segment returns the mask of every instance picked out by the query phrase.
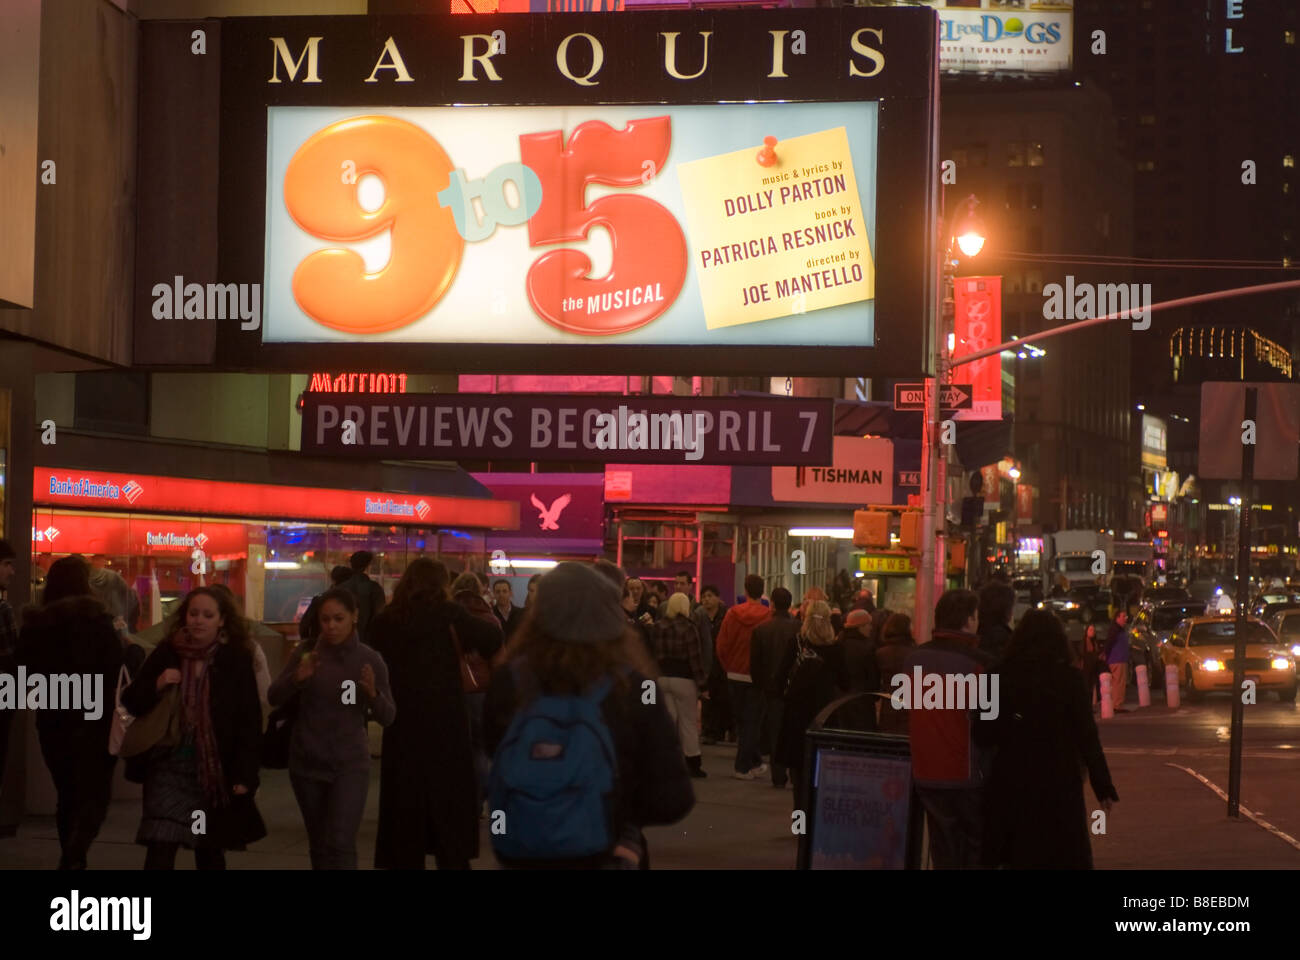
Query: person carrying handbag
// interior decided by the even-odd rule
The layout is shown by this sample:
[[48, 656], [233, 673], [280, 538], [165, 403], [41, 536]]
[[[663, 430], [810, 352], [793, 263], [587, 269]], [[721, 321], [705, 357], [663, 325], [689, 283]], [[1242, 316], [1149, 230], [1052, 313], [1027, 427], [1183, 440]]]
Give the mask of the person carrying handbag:
[[467, 613], [495, 629], [501, 639], [489, 645], [490, 653], [486, 658], [474, 647], [464, 648], [453, 625], [449, 628], [461, 659], [462, 685], [468, 712], [480, 811], [486, 794], [491, 761], [485, 749], [483, 727], [484, 704], [492, 669], [492, 663], [504, 648], [505, 640], [504, 631], [498, 618], [492, 611], [483, 595], [485, 587], [477, 574], [466, 570], [453, 581], [451, 588], [453, 598]]
[[[261, 707], [246, 623], [222, 593], [202, 586], [186, 595], [164, 641], [155, 648], [121, 698], [122, 706], [137, 719], [126, 732], [129, 741], [139, 726], [158, 733], [159, 739], [140, 754], [144, 788], [143, 813], [136, 841], [148, 848], [144, 869], [173, 869], [179, 846], [194, 849], [197, 869], [225, 869], [225, 850], [241, 850], [267, 833], [255, 804], [261, 739]], [[161, 720], [153, 711], [168, 699], [174, 699], [174, 709], [164, 706]]]
[[357, 869], [356, 838], [368, 793], [370, 774], [368, 723], [371, 718], [386, 727], [397, 713], [389, 688], [387, 668], [379, 654], [361, 642], [357, 634], [358, 611], [356, 599], [344, 588], [333, 588], [322, 595], [318, 613], [319, 641], [314, 648], [291, 657], [267, 694], [273, 707], [297, 701], [297, 713], [292, 729], [288, 759], [290, 780], [308, 831], [312, 869]]

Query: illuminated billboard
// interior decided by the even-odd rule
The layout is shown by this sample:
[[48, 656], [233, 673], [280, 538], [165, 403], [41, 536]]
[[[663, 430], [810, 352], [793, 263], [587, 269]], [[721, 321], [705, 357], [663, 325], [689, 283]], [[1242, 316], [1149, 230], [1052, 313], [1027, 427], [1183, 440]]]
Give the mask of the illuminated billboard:
[[1070, 70], [1072, 62], [1072, 31], [1073, 3], [1069, 0], [921, 0], [928, 6], [938, 11], [940, 19], [940, 65], [942, 71], [957, 73], [1056, 73]]
[[[484, 329], [463, 319], [481, 316], [497, 339], [513, 343], [588, 343], [742, 345], [759, 338], [770, 345], [873, 346], [877, 104], [865, 103], [848, 112], [839, 104], [807, 104], [647, 107], [411, 108], [364, 112], [344, 108], [274, 107], [269, 116], [263, 342], [481, 342]], [[376, 211], [367, 218], [354, 199], [358, 191], [334, 174], [352, 157], [369, 159], [363, 173], [375, 179]], [[554, 157], [566, 140], [585, 174], [585, 190]], [[776, 135], [775, 163], [766, 167], [756, 159], [767, 135]], [[438, 203], [416, 204], [417, 193]]]
[[402, 368], [413, 373], [615, 374], [637, 369], [746, 374], [778, 365], [790, 375], [918, 375], [926, 358], [924, 323], [934, 286], [935, 130], [937, 19], [928, 9], [833, 9], [530, 15], [230, 19], [222, 24], [220, 282], [258, 290], [257, 310], [240, 300], [239, 322], [225, 325], [215, 347], [220, 365], [259, 369]]

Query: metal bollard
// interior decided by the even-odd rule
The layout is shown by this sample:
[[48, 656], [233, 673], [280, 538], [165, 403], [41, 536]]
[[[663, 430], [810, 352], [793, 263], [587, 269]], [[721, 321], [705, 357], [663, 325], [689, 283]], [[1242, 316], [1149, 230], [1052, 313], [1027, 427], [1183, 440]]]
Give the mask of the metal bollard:
[[1166, 701], [1168, 707], [1175, 709], [1180, 708], [1180, 688], [1176, 665], [1170, 664], [1165, 666], [1165, 679]]
[[1148, 671], [1145, 663], [1137, 666], [1135, 672], [1139, 704], [1139, 707], [1150, 707], [1150, 687]]
[[1111, 688], [1112, 678], [1109, 672], [1101, 674], [1099, 678], [1101, 709], [1101, 719], [1108, 719], [1112, 718], [1114, 714], [1114, 708]]

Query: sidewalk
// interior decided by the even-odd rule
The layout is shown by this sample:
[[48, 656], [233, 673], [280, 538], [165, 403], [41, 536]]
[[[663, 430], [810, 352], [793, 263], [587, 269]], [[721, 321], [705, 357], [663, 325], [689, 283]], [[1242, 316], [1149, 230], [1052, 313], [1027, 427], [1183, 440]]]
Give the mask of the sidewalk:
[[[1251, 822], [1228, 822], [1221, 798], [1188, 774], [1167, 765], [1162, 757], [1118, 754], [1107, 756], [1121, 800], [1109, 815], [1106, 835], [1093, 837], [1094, 860], [1098, 869], [1223, 869], [1300, 868], [1300, 852]], [[704, 747], [704, 765], [709, 778], [694, 781], [698, 804], [681, 824], [647, 830], [653, 866], [657, 869], [793, 869], [798, 842], [791, 832], [792, 790], [775, 790], [768, 781], [737, 781], [730, 776], [734, 747]], [[231, 869], [308, 869], [309, 861], [305, 831], [285, 771], [264, 771], [258, 803], [270, 835], [246, 852], [229, 855]], [[138, 799], [113, 802], [108, 819], [89, 857], [93, 869], [137, 869], [143, 864], [144, 849], [133, 843], [140, 808]], [[32, 817], [25, 820], [16, 838], [0, 841], [0, 869], [52, 869], [59, 856], [53, 817]], [[359, 839], [360, 866], [368, 870], [373, 862], [378, 796], [378, 768], [376, 764]], [[473, 869], [496, 869], [484, 819], [481, 854]], [[182, 851], [177, 866], [192, 870], [192, 857]], [[1096, 805], [1090, 789], [1084, 788], [1090, 812]]]

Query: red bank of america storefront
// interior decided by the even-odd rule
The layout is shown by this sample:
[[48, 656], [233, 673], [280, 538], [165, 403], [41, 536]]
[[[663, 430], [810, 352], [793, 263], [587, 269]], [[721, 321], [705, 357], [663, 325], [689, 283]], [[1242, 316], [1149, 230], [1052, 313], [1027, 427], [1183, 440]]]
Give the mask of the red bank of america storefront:
[[456, 496], [361, 491], [36, 467], [34, 476], [35, 502], [32, 524], [33, 574], [39, 583], [55, 558], [79, 553], [95, 566], [117, 570], [141, 599], [140, 630], [160, 620], [189, 589], [206, 584], [225, 583], [243, 602], [248, 616], [269, 623], [289, 623], [300, 617], [311, 597], [327, 586], [329, 570], [358, 550], [370, 550], [379, 560], [381, 581], [388, 595], [410, 560], [422, 554], [446, 559], [453, 570], [483, 566], [490, 531], [519, 529], [517, 502]]

